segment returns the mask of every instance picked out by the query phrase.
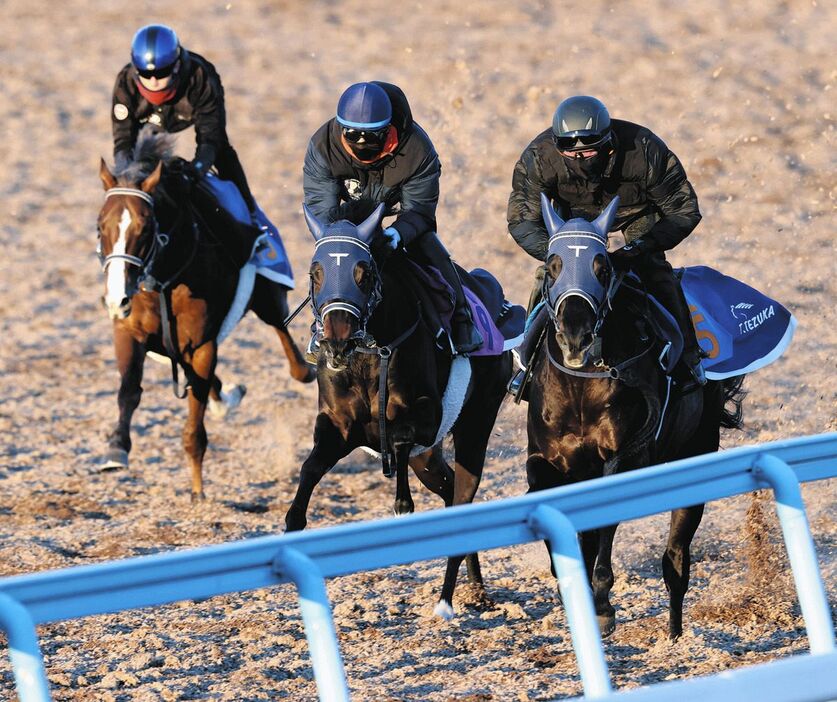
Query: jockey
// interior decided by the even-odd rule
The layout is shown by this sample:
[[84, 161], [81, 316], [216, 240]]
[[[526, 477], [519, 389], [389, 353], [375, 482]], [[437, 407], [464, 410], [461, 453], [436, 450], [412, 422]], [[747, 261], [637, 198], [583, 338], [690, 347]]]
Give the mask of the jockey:
[[[623, 231], [627, 246], [610, 254], [616, 268], [634, 270], [647, 289], [676, 319], [684, 339], [683, 361], [694, 381], [701, 385], [707, 381], [701, 364], [701, 354], [685, 297], [665, 254], [689, 235], [701, 219], [697, 197], [679, 160], [656, 135], [646, 128], [626, 121], [611, 119], [605, 105], [594, 97], [576, 96], [563, 100], [554, 114], [552, 127], [539, 134], [524, 150], [514, 169], [507, 216], [509, 231], [519, 246], [536, 259], [544, 261], [548, 247], [548, 236], [541, 211], [540, 192], [550, 197], [562, 219], [581, 217], [592, 220], [617, 194], [620, 199], [613, 230]], [[545, 269], [540, 266], [530, 305], [530, 312], [539, 296]]]
[[200, 179], [214, 165], [220, 178], [231, 181], [237, 186], [257, 226], [264, 226], [263, 215], [254, 200], [238, 157], [227, 136], [223, 86], [215, 67], [205, 58], [182, 47], [174, 31], [165, 25], [148, 25], [138, 30], [133, 39], [131, 50], [131, 60], [118, 74], [114, 88], [111, 114], [116, 164], [129, 160], [140, 128], [148, 123], [173, 134], [195, 125], [197, 145], [195, 156], [188, 168], [195, 180]]
[[456, 298], [452, 327], [452, 343], [457, 353], [469, 353], [481, 347], [483, 339], [473, 323], [459, 277], [447, 251], [437, 236], [435, 215], [439, 194], [440, 160], [428, 136], [414, 120], [404, 92], [394, 85], [376, 81], [354, 84], [347, 89], [339, 99], [336, 116], [320, 127], [310, 140], [304, 160], [303, 181], [305, 203], [318, 219], [330, 223], [339, 218], [341, 203], [364, 198], [386, 205], [385, 215], [397, 217], [383, 232], [391, 249], [404, 247], [408, 254], [417, 254], [438, 269], [455, 292]]

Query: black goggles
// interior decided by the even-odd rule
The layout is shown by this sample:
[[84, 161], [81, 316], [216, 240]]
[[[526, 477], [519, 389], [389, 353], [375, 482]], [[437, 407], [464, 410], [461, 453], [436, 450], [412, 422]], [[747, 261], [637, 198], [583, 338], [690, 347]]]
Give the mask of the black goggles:
[[596, 147], [601, 147], [610, 141], [610, 133], [604, 135], [600, 134], [581, 135], [564, 137], [554, 136], [554, 140], [557, 147], [560, 151], [574, 151], [590, 149]]
[[168, 77], [174, 72], [178, 62], [176, 62], [166, 67], [150, 70], [145, 70], [137, 69], [137, 72], [140, 77], [148, 79], [154, 78], [161, 79]]
[[389, 125], [377, 130], [364, 130], [348, 127], [344, 127], [342, 131], [343, 136], [347, 142], [354, 144], [358, 143], [362, 140], [369, 144], [378, 145], [384, 145], [389, 132]]

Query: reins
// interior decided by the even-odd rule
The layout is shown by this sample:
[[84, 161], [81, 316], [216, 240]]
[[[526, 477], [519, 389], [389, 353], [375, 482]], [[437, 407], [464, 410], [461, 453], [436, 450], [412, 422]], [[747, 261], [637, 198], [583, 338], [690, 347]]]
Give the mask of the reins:
[[393, 341], [384, 346], [358, 346], [354, 349], [360, 353], [370, 355], [377, 355], [380, 359], [378, 391], [378, 404], [380, 444], [380, 449], [383, 474], [387, 477], [392, 477], [393, 473], [391, 463], [395, 459], [390, 454], [387, 438], [386, 425], [386, 409], [388, 398], [388, 374], [390, 359], [393, 352], [402, 343], [412, 335], [418, 327], [421, 319], [420, 314], [413, 324]]

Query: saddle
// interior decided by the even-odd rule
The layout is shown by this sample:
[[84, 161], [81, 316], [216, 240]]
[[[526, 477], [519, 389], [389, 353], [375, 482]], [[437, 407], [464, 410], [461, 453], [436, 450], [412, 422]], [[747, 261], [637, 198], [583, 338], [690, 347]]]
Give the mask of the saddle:
[[[509, 303], [505, 298], [501, 284], [488, 271], [478, 268], [468, 272], [454, 264], [460, 277], [474, 322], [485, 340], [482, 348], [470, 356], [497, 355], [517, 346], [522, 339], [526, 311], [520, 306]], [[448, 350], [452, 348], [450, 341], [451, 324], [455, 303], [455, 294], [439, 271], [434, 266], [423, 266], [408, 258], [406, 281], [419, 301], [424, 324], [432, 331], [439, 349]]]

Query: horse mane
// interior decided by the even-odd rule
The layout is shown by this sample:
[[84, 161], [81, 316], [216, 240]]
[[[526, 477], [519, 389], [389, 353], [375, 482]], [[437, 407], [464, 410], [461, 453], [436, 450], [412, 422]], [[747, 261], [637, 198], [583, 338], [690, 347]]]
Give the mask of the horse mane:
[[114, 175], [121, 186], [132, 186], [146, 178], [154, 169], [159, 161], [166, 163], [174, 158], [175, 135], [160, 131], [151, 125], [145, 125], [139, 133], [130, 161], [120, 160], [115, 164]]

